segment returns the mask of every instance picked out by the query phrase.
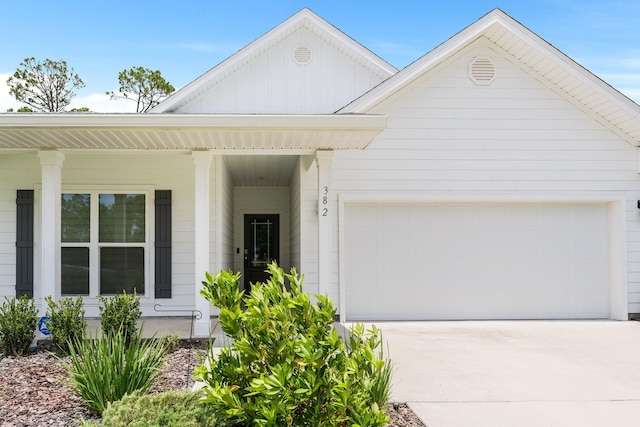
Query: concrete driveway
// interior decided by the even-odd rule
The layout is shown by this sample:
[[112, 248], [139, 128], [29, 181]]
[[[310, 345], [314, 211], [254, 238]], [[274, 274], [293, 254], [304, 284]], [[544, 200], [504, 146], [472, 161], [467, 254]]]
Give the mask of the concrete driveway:
[[608, 321], [462, 321], [458, 322], [410, 322], [376, 323], [382, 330], [388, 353], [394, 364], [394, 381], [392, 399], [399, 402], [407, 402], [428, 427], [575, 426], [640, 426], [640, 323]]

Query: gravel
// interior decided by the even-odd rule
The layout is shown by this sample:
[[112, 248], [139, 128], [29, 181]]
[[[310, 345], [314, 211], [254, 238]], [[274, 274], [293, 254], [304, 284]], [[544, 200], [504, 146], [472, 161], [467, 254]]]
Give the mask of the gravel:
[[[61, 362], [45, 349], [40, 349], [25, 357], [19, 358], [0, 356], [0, 427], [52, 426], [79, 426], [78, 419], [99, 419], [100, 417], [84, 407], [81, 399], [77, 397], [59, 381], [66, 376]], [[190, 389], [193, 384], [192, 374], [194, 366], [199, 364], [204, 352], [184, 343], [181, 347], [166, 356], [161, 375], [156, 380], [151, 390], [152, 394], [172, 389]], [[418, 417], [404, 404], [395, 403], [388, 406], [388, 414], [392, 417], [388, 427], [425, 427]]]

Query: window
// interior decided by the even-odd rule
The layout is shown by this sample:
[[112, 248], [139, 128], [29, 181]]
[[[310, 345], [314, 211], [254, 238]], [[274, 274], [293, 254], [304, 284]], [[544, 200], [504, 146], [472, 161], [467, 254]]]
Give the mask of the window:
[[141, 295], [145, 294], [147, 271], [148, 248], [147, 193], [125, 193], [83, 192], [83, 193], [62, 193], [61, 207], [61, 294], [66, 295], [109, 295], [124, 291]]

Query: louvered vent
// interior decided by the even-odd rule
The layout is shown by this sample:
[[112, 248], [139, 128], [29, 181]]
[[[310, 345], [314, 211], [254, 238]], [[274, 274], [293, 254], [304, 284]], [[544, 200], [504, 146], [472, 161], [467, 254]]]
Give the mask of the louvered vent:
[[299, 65], [306, 65], [310, 63], [312, 58], [312, 51], [308, 46], [304, 45], [300, 45], [294, 49], [293, 54], [293, 58], [295, 62]]
[[488, 57], [475, 57], [473, 61], [469, 65], [468, 71], [470, 79], [477, 85], [490, 85], [495, 78], [496, 74], [496, 66], [494, 62]]

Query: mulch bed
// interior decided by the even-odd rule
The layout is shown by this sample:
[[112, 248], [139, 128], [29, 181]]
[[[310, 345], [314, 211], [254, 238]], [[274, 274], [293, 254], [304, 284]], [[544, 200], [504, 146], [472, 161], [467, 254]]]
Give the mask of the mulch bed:
[[[57, 359], [45, 348], [40, 348], [27, 356], [19, 358], [0, 356], [0, 427], [50, 426], [55, 427], [78, 426], [78, 419], [98, 419], [101, 418], [83, 406], [83, 401], [77, 397], [59, 381], [66, 376], [61, 362]], [[157, 378], [150, 392], [154, 393], [170, 390], [190, 389], [193, 384], [192, 373], [195, 366], [199, 364], [204, 353], [195, 344], [182, 342], [178, 349], [165, 356], [165, 361], [161, 375]], [[405, 404], [392, 404], [387, 408], [391, 419], [388, 427], [424, 427], [424, 425]]]

